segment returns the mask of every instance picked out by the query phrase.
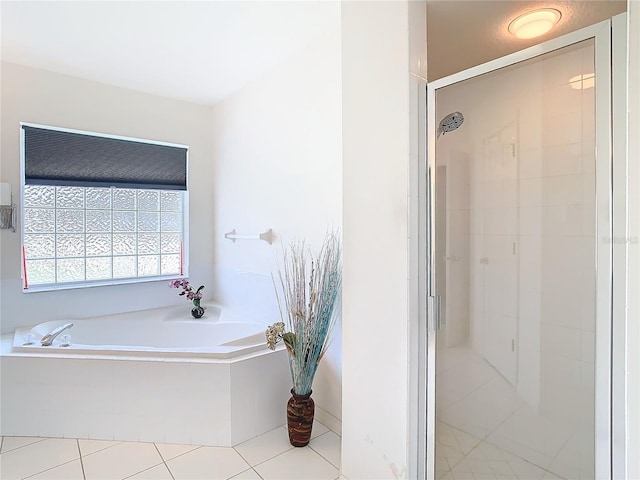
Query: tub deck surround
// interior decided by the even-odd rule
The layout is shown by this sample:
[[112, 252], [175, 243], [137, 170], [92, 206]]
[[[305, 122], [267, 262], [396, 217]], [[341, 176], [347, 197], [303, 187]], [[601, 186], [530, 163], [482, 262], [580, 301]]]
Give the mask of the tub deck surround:
[[[50, 322], [3, 336], [0, 367], [1, 388], [0, 395], [0, 434], [7, 436], [36, 436], [172, 443], [217, 446], [233, 446], [282, 425], [291, 383], [285, 349], [270, 351], [264, 343], [264, 326], [251, 322], [242, 322], [239, 314], [219, 308], [208, 308], [206, 316], [196, 321], [185, 308], [158, 309], [89, 319], [73, 320], [72, 347], [61, 347], [59, 338], [51, 347], [40, 347], [39, 338], [53, 327], [68, 320]], [[22, 345], [25, 334], [31, 330], [37, 337], [34, 345]], [[147, 345], [138, 345], [144, 337]], [[110, 343], [99, 344], [100, 338]]]
[[[46, 322], [30, 328], [20, 328], [15, 331], [12, 352], [27, 353], [36, 355], [81, 354], [140, 356], [168, 358], [185, 357], [199, 357], [219, 359], [230, 358], [263, 350], [265, 343], [264, 333], [266, 324], [249, 321], [238, 314], [217, 305], [207, 305], [205, 316], [194, 320], [187, 309], [178, 307], [163, 308], [83, 319], [63, 319]], [[71, 346], [63, 346], [62, 336], [57, 337], [49, 348], [41, 346], [40, 339], [55, 327], [72, 321], [74, 327], [64, 332], [72, 336]], [[32, 334], [33, 344], [25, 344], [28, 333]]]

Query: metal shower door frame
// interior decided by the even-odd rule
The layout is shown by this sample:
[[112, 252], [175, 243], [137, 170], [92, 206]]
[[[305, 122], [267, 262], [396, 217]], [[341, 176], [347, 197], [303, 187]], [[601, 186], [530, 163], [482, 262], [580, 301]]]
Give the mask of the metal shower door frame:
[[435, 182], [437, 123], [435, 101], [438, 89], [537, 57], [588, 39], [595, 39], [595, 71], [597, 80], [595, 88], [596, 130], [596, 224], [597, 245], [596, 266], [597, 271], [596, 290], [596, 339], [595, 382], [596, 478], [613, 478], [612, 442], [613, 438], [612, 425], [612, 352], [613, 224], [613, 208], [612, 171], [613, 165], [612, 124], [612, 22], [608, 20], [515, 53], [460, 72], [427, 84], [427, 157], [420, 173], [422, 204], [426, 206], [426, 218], [420, 218], [425, 224], [421, 231], [426, 231], [426, 238], [422, 245], [426, 252], [426, 280], [421, 292], [426, 296], [426, 321], [422, 327], [421, 336], [426, 347], [419, 355], [419, 363], [425, 366], [426, 382], [421, 393], [425, 398], [418, 403], [426, 408], [419, 414], [427, 416], [418, 423], [426, 427], [426, 437], [419, 439], [426, 450], [418, 461], [418, 470], [421, 478], [433, 479], [435, 475], [435, 371], [436, 333], [440, 326], [438, 293], [435, 288]]

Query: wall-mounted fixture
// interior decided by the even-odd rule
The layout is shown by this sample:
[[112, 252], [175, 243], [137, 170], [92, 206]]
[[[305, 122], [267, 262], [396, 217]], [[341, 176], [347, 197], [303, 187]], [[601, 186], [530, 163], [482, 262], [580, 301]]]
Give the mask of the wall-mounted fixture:
[[458, 112], [453, 112], [442, 119], [439, 125], [437, 132], [437, 138], [442, 134], [453, 131], [460, 127], [464, 121], [464, 117], [462, 113]]
[[16, 230], [15, 226], [16, 224], [16, 210], [15, 206], [12, 202], [11, 185], [7, 183], [0, 183], [0, 229], [11, 229], [14, 233]]
[[561, 12], [552, 8], [544, 8], [525, 13], [517, 17], [509, 24], [508, 29], [510, 33], [521, 39], [528, 39], [540, 36], [548, 32], [558, 23], [562, 16]]
[[261, 240], [265, 241], [270, 244], [272, 243], [272, 229], [269, 229], [262, 233], [258, 234], [237, 234], [234, 228], [232, 231], [225, 233], [225, 238], [231, 240], [235, 243], [236, 240]]

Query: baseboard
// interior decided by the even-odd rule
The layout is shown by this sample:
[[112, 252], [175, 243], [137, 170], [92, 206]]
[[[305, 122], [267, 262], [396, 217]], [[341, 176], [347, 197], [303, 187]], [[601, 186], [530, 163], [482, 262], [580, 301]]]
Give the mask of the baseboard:
[[341, 436], [342, 432], [342, 425], [341, 420], [337, 418], [325, 410], [321, 408], [316, 405], [315, 410], [315, 418], [321, 423], [338, 435]]

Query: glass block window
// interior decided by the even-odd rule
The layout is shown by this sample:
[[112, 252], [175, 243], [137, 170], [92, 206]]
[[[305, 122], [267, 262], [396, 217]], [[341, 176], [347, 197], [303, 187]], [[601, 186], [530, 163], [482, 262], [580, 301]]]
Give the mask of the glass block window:
[[24, 288], [50, 285], [112, 283], [124, 280], [183, 275], [183, 259], [184, 191], [95, 187], [24, 185], [24, 213], [23, 218], [24, 244]]
[[187, 274], [184, 251], [186, 219], [188, 146], [156, 141], [25, 123], [21, 123], [21, 144], [23, 211], [22, 231], [23, 291], [31, 291], [105, 284], [126, 283], [165, 277], [170, 278]]

